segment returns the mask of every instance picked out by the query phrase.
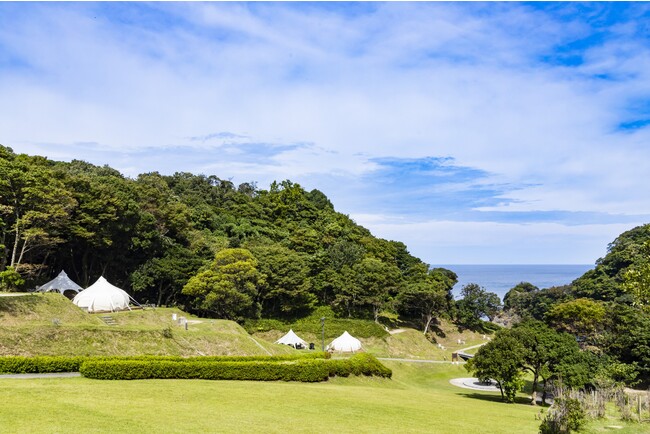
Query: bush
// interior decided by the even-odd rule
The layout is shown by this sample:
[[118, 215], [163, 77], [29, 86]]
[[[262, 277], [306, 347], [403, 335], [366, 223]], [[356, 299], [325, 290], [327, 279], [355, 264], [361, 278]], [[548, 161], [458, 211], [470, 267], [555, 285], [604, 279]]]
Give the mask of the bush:
[[78, 372], [81, 364], [86, 358], [81, 356], [77, 357], [55, 356], [21, 357], [23, 356], [9, 356], [7, 357], [0, 357], [0, 373], [43, 373], [66, 372]]
[[325, 381], [328, 377], [329, 373], [324, 360], [308, 360], [289, 363], [262, 361], [238, 362], [219, 362], [203, 360], [170, 361], [166, 360], [147, 361], [141, 360], [99, 360], [83, 362], [80, 371], [83, 376], [95, 379], [120, 380], [145, 379], [193, 379], [218, 380], [289, 381], [314, 382]]
[[375, 376], [387, 378], [392, 378], [392, 371], [379, 362], [374, 356], [366, 353], [360, 353], [348, 359], [337, 359], [327, 361], [330, 376], [339, 376], [346, 377], [350, 375], [361, 376], [361, 375], [370, 376]]
[[569, 434], [580, 429], [586, 421], [586, 414], [579, 401], [573, 398], [556, 398], [552, 409], [547, 414], [540, 426], [540, 434]]
[[283, 362], [306, 360], [329, 359], [331, 355], [325, 352], [314, 352], [312, 353], [300, 353], [271, 356], [201, 356], [184, 358], [179, 356], [152, 356], [148, 355], [138, 356], [109, 356], [105, 357], [97, 356], [42, 356], [32, 357], [14, 356], [0, 357], [0, 373], [42, 373], [65, 372], [78, 372], [82, 363], [89, 361], [141, 361], [145, 362], [166, 361], [172, 362], [193, 361], [207, 361], [216, 363], [229, 362], [250, 362], [254, 361]]

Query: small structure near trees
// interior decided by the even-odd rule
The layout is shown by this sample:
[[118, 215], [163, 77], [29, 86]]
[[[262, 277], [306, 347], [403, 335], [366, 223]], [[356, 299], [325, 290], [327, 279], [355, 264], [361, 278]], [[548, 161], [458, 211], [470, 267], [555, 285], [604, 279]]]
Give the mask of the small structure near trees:
[[298, 349], [306, 348], [308, 345], [306, 341], [305, 341], [295, 334], [291, 328], [290, 331], [281, 338], [274, 343], [278, 344], [282, 344], [291, 346]]
[[78, 293], [73, 299], [73, 303], [81, 308], [86, 310], [91, 313], [106, 312], [112, 312], [124, 310], [130, 310], [129, 304], [133, 299], [127, 292], [111, 284], [102, 276], [92, 285], [86, 289]]
[[57, 277], [41, 286], [36, 289], [35, 292], [58, 292], [70, 299], [73, 299], [83, 288], [76, 283], [70, 279], [64, 270], [62, 270]]
[[329, 351], [348, 352], [355, 352], [361, 350], [362, 346], [360, 340], [351, 336], [346, 330], [342, 335], [335, 339], [325, 348]]

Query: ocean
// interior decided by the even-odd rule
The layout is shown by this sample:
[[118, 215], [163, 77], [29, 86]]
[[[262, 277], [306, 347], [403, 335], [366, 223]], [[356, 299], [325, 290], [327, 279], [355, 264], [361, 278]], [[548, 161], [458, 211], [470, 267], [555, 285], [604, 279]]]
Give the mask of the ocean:
[[453, 289], [454, 297], [459, 298], [461, 288], [468, 283], [475, 283], [489, 291], [496, 293], [502, 301], [504, 296], [512, 287], [521, 282], [529, 282], [541, 289], [568, 284], [595, 266], [593, 265], [437, 265], [433, 267], [442, 267], [454, 271], [458, 276], [458, 282]]

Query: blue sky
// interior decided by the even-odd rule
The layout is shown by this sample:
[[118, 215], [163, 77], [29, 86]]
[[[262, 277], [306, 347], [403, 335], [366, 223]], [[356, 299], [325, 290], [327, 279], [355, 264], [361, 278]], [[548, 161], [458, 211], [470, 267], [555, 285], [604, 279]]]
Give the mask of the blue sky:
[[405, 241], [411, 252], [431, 264], [478, 263], [593, 263], [619, 233], [650, 220], [650, 3], [88, 3], [0, 3], [0, 143], [20, 152], [44, 155], [57, 160], [83, 159], [96, 164], [109, 164], [129, 176], [151, 171], [213, 174], [236, 183], [254, 181], [264, 189], [273, 180], [290, 179], [308, 189], [317, 188], [327, 194], [338, 209], [383, 238]]

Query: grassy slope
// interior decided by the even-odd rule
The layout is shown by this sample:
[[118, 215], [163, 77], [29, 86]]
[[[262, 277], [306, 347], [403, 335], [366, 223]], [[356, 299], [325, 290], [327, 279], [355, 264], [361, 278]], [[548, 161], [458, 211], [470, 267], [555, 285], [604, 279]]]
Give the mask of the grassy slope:
[[[190, 316], [177, 309], [160, 308], [142, 311], [122, 312], [110, 314], [118, 325], [108, 327], [98, 315], [88, 314], [79, 309], [59, 294], [35, 294], [18, 297], [0, 297], [0, 355], [127, 355], [150, 354], [193, 355], [203, 354], [210, 355], [241, 354], [246, 355], [257, 355], [268, 354], [237, 323], [221, 320], [201, 320]], [[276, 354], [291, 351], [287, 347], [256, 340], [269, 352]], [[187, 331], [172, 321], [172, 313], [185, 316], [191, 321]]]

